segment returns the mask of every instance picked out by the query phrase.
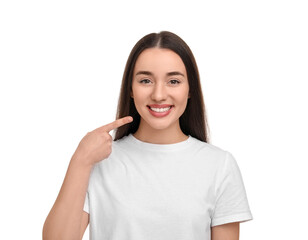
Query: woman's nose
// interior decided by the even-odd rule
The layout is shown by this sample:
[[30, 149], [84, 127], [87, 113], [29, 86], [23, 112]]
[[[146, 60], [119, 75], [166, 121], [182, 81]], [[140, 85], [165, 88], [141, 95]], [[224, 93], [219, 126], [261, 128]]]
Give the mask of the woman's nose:
[[164, 86], [164, 83], [156, 83], [153, 88], [152, 96], [151, 96], [153, 100], [158, 102], [161, 101], [165, 100], [167, 96], [166, 86]]

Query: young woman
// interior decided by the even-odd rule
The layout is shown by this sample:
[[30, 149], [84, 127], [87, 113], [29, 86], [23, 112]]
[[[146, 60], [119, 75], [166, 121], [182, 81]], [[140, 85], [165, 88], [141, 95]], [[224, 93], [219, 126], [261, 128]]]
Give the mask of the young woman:
[[[236, 161], [231, 153], [209, 143], [207, 121], [197, 66], [191, 50], [181, 38], [170, 32], [164, 31], [147, 35], [137, 42], [131, 52], [126, 65], [122, 82], [117, 114], [115, 121], [89, 132], [81, 141], [72, 157], [60, 192], [44, 224], [43, 239], [81, 239], [88, 224], [90, 228], [90, 238], [96, 240], [174, 240], [239, 240], [239, 223], [253, 219], [249, 206], [242, 177]], [[109, 133], [112, 130], [116, 130], [114, 140]]]

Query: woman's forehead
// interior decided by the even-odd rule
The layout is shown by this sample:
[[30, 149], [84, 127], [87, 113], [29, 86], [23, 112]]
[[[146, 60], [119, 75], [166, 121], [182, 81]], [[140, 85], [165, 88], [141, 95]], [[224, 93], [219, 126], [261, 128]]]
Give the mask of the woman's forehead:
[[186, 76], [185, 66], [180, 56], [173, 51], [169, 49], [155, 48], [150, 48], [145, 50], [141, 53], [137, 59], [135, 66], [134, 72], [134, 76], [137, 72], [142, 71], [146, 71], [153, 72], [157, 71], [170, 72], [176, 71], [183, 72]]

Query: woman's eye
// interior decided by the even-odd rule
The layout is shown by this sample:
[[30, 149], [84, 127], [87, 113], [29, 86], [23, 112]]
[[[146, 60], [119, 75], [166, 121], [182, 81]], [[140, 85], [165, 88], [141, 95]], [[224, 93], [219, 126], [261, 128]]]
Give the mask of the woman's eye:
[[170, 80], [171, 83], [172, 81], [172, 85], [179, 84], [180, 82], [180, 81], [173, 79], [175, 80]]
[[145, 82], [148, 83], [151, 81], [149, 79], [144, 79], [139, 82], [141, 83]]

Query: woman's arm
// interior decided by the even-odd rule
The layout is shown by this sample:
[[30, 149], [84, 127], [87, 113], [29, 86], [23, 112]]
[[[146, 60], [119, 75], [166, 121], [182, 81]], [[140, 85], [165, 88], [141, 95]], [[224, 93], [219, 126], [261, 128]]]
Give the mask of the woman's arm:
[[81, 239], [89, 219], [89, 215], [83, 211], [84, 204], [89, 182], [91, 171], [95, 164], [107, 158], [111, 154], [113, 138], [109, 133], [110, 131], [133, 121], [132, 117], [128, 116], [123, 118], [118, 119], [113, 122], [98, 128], [86, 134], [79, 144], [71, 160], [63, 183], [58, 196], [50, 212], [45, 221], [43, 229], [43, 240], [60, 240]]
[[234, 222], [232, 223], [231, 223], [215, 226], [211, 228], [211, 240], [239, 240], [239, 222]]
[[72, 239], [81, 239], [82, 235], [81, 232], [85, 230], [85, 213], [83, 209], [87, 188], [92, 166], [83, 164], [82, 162], [77, 159], [73, 157], [70, 162], [66, 175], [58, 196], [50, 212], [45, 221], [43, 229], [43, 240], [51, 240], [55, 239], [59, 240], [63, 239], [67, 240]]

